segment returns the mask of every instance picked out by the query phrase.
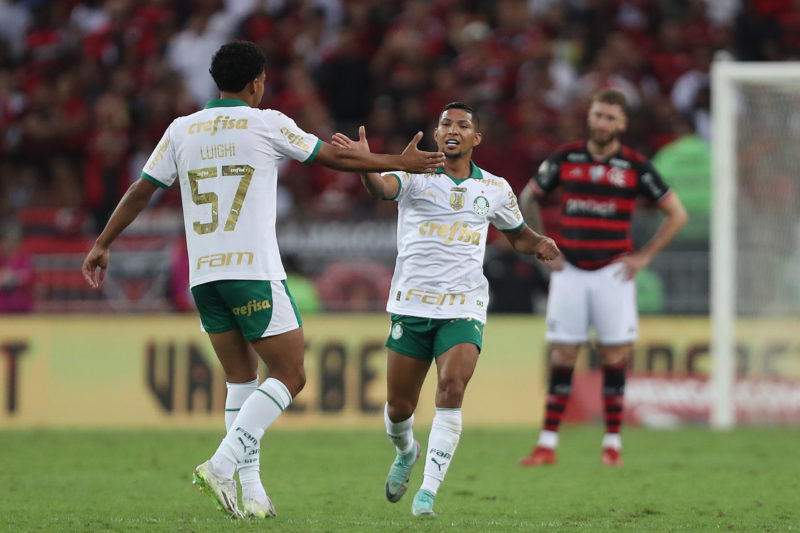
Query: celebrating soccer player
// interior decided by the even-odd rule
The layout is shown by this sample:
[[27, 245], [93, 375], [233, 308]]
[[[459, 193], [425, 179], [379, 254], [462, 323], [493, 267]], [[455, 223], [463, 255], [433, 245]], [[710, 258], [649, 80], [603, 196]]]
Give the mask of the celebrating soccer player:
[[[287, 287], [275, 237], [277, 168], [285, 157], [342, 170], [379, 171], [400, 167], [408, 171], [422, 171], [439, 166], [444, 160], [443, 154], [417, 151], [416, 145], [423, 134], [419, 133], [401, 155], [385, 155], [335, 147], [298, 128], [292, 119], [275, 110], [257, 109], [264, 92], [265, 56], [254, 43], [239, 41], [223, 45], [212, 58], [210, 72], [219, 89], [221, 98], [209, 102], [204, 109], [173, 121], [144, 167], [141, 178], [128, 189], [83, 263], [82, 271], [89, 285], [96, 288], [102, 283], [109, 260], [109, 246], [145, 207], [156, 190], [180, 182], [190, 268], [190, 283], [201, 321], [225, 373], [228, 392], [225, 406], [227, 435], [211, 459], [196, 467], [194, 481], [214, 498], [221, 509], [235, 517], [251, 516], [264, 518], [276, 513], [261, 483], [259, 472], [260, 440], [265, 431], [305, 385], [303, 325]], [[259, 385], [257, 371], [259, 356], [267, 365], [270, 377]], [[237, 469], [242, 487], [243, 512], [238, 508], [235, 475]]]
[[[432, 362], [436, 361], [438, 382], [435, 400], [436, 411], [424, 456], [424, 480], [412, 503], [412, 513], [416, 516], [434, 516], [434, 499], [453, 458], [462, 430], [461, 406], [466, 386], [475, 369], [481, 347], [489, 296], [483, 265], [487, 234], [490, 223], [503, 232], [516, 250], [544, 260], [553, 260], [560, 254], [553, 240], [534, 232], [524, 222], [514, 194], [506, 180], [477, 167], [471, 160], [472, 150], [481, 143], [477, 114], [469, 105], [453, 102], [444, 107], [434, 133], [438, 148], [446, 154], [444, 165], [432, 172], [421, 173], [395, 172], [362, 174], [362, 182], [373, 197], [398, 202], [398, 255], [387, 306], [391, 316], [391, 328], [386, 344], [388, 351], [387, 377], [388, 389], [385, 416], [386, 431], [397, 452], [385, 483], [385, 495], [390, 502], [400, 501], [407, 489], [411, 471], [420, 454], [420, 446], [413, 436], [414, 413], [422, 386]], [[332, 140], [335, 146], [369, 149], [362, 125], [357, 142], [337, 133]]]
[[[525, 466], [555, 464], [559, 425], [571, 392], [572, 373], [581, 345], [589, 341], [589, 329], [593, 326], [602, 357], [604, 414], [606, 430], [601, 447], [603, 465], [622, 466], [620, 429], [622, 418], [626, 363], [632, 351], [638, 328], [634, 274], [648, 264], [659, 251], [669, 243], [688, 219], [682, 203], [668, 187], [648, 160], [619, 141], [627, 122], [625, 95], [615, 89], [605, 89], [594, 93], [588, 115], [589, 140], [561, 147], [548, 157], [520, 196], [521, 206], [528, 222], [537, 230], [542, 226], [537, 201], [560, 185], [563, 189], [561, 212], [561, 236], [557, 243], [564, 254], [549, 265], [552, 269], [546, 313], [546, 335], [552, 356], [544, 424], [536, 448], [520, 462]], [[638, 194], [655, 201], [667, 218], [642, 250], [633, 251], [629, 227]]]

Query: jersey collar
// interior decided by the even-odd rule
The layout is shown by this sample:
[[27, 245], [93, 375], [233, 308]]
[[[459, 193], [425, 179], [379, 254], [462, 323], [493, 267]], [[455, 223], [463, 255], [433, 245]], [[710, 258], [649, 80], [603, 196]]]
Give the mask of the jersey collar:
[[204, 109], [219, 107], [226, 107], [245, 106], [249, 107], [247, 103], [242, 100], [238, 99], [212, 99], [205, 105]]
[[590, 151], [588, 145], [589, 141], [588, 138], [584, 144], [584, 153], [588, 156], [588, 160], [592, 163], [597, 164], [604, 164], [608, 162], [611, 158], [617, 157], [621, 157], [622, 149], [622, 144], [620, 143], [618, 150], [607, 156], [599, 159], [594, 156]]
[[450, 179], [458, 185], [459, 184], [467, 179], [482, 179], [483, 177], [482, 171], [473, 163], [475, 162], [470, 161], [470, 165], [471, 171], [469, 177], [461, 179], [454, 178], [454, 177], [446, 173], [443, 167], [437, 167], [435, 171], [436, 174], [443, 174], [447, 175]]

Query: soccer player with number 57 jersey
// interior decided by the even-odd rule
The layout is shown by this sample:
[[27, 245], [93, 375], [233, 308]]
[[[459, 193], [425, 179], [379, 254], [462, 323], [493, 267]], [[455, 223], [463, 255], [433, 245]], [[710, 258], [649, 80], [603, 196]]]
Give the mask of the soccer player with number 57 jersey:
[[[102, 283], [109, 260], [109, 246], [146, 206], [154, 192], [179, 180], [190, 268], [190, 285], [202, 322], [225, 374], [228, 391], [225, 408], [227, 434], [212, 458], [195, 468], [194, 480], [229, 516], [265, 518], [276, 514], [261, 482], [259, 471], [260, 441], [265, 431], [305, 386], [303, 326], [287, 286], [276, 240], [276, 193], [278, 165], [287, 158], [341, 170], [376, 171], [400, 168], [412, 172], [435, 168], [444, 162], [443, 154], [417, 151], [416, 145], [423, 134], [419, 132], [401, 155], [372, 154], [358, 150], [335, 147], [300, 129], [293, 120], [277, 111], [257, 108], [265, 89], [265, 56], [254, 43], [239, 41], [223, 45], [212, 58], [210, 72], [220, 91], [220, 98], [209, 102], [201, 111], [174, 120], [145, 165], [140, 179], [127, 190], [81, 267], [88, 284], [96, 289]], [[265, 362], [270, 376], [259, 385], [257, 371], [259, 357]], [[242, 486], [242, 510], [237, 503], [236, 471]]]
[[[489, 223], [504, 233], [516, 250], [544, 260], [553, 260], [560, 254], [553, 240], [536, 233], [526, 225], [518, 208], [517, 199], [506, 180], [477, 167], [471, 160], [472, 151], [482, 140], [475, 111], [466, 104], [456, 102], [446, 105], [440, 116], [434, 134], [438, 148], [447, 156], [444, 165], [432, 172], [419, 173], [395, 172], [362, 174], [362, 182], [373, 197], [398, 202], [397, 259], [387, 307], [392, 316], [387, 345], [388, 351], [387, 378], [388, 391], [385, 412], [386, 431], [397, 452], [385, 483], [385, 495], [390, 502], [398, 502], [407, 490], [411, 470], [422, 453], [413, 433], [414, 414], [422, 385], [432, 362], [436, 361], [438, 382], [435, 401], [436, 411], [424, 456], [424, 480], [412, 503], [412, 514], [416, 516], [435, 516], [434, 499], [449, 467], [461, 435], [462, 423], [461, 407], [465, 389], [475, 369], [481, 347], [489, 300], [488, 283], [482, 271]], [[335, 146], [369, 149], [362, 125], [357, 142], [337, 133], [332, 140]]]

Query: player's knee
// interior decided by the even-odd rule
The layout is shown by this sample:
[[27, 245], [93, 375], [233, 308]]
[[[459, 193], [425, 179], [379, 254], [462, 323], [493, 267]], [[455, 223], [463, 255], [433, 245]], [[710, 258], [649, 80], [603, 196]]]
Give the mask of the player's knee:
[[605, 366], [617, 366], [625, 363], [632, 352], [632, 346], [628, 345], [623, 346], [603, 347], [602, 350], [602, 364]]
[[437, 407], [452, 408], [460, 407], [463, 400], [466, 387], [466, 382], [458, 378], [447, 377], [440, 379], [437, 390]]
[[303, 367], [302, 366], [295, 372], [295, 388], [292, 394], [294, 398], [301, 392], [304, 387], [306, 383], [306, 375]]
[[280, 371], [270, 371], [270, 377], [276, 378], [284, 384], [293, 398], [299, 394], [306, 384], [306, 377], [304, 369], [302, 365], [298, 367], [281, 369]]
[[551, 350], [551, 363], [558, 366], [573, 367], [577, 360], [579, 353], [579, 348], [576, 346], [558, 345], [554, 345]]
[[402, 400], [394, 399], [387, 402], [387, 406], [388, 416], [391, 421], [395, 423], [406, 420], [413, 414], [415, 407], [414, 403], [408, 400]]

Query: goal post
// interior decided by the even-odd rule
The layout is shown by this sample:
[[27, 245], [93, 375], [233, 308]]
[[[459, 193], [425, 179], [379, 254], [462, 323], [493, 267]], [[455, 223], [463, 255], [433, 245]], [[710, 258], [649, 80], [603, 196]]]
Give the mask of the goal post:
[[[796, 258], [800, 231], [800, 206], [789, 179], [800, 182], [800, 62], [752, 62], [714, 61], [711, 74], [712, 152], [711, 279], [710, 309], [711, 317], [710, 426], [715, 429], [730, 429], [736, 425], [736, 366], [737, 319], [741, 316], [763, 321], [775, 318], [800, 317], [800, 303], [792, 294], [792, 281], [800, 277], [800, 263], [793, 278], [784, 269], [791, 258]], [[776, 189], [769, 193], [762, 192], [768, 187]]]

